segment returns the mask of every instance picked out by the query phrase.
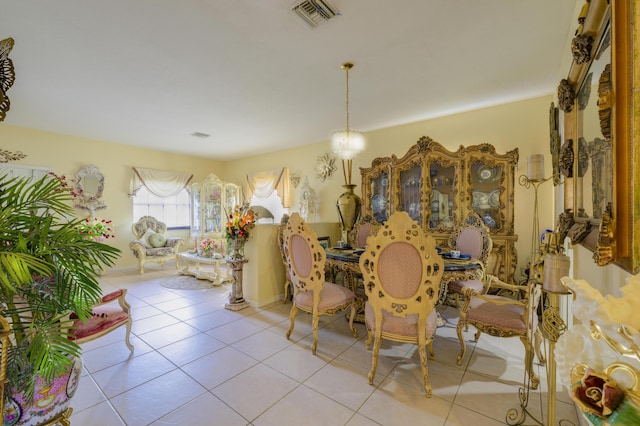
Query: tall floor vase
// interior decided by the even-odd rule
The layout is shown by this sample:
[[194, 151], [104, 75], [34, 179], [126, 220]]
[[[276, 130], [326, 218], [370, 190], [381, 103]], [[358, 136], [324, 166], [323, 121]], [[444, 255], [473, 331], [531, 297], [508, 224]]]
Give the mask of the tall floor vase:
[[[342, 194], [340, 195], [337, 201], [337, 207], [342, 227], [342, 231], [348, 236], [348, 231], [352, 230], [359, 216], [361, 209], [361, 205], [362, 203], [360, 197], [354, 193], [356, 185], [352, 184], [342, 185], [347, 190]], [[344, 239], [350, 243], [346, 238]]]
[[32, 398], [28, 398], [26, 394], [19, 392], [11, 395], [7, 400], [2, 410], [2, 426], [23, 426], [47, 424], [59, 424], [65, 426], [70, 426], [69, 418], [73, 410], [69, 405], [78, 385], [82, 368], [82, 359], [73, 357], [71, 366], [62, 374], [49, 383], [39, 376], [36, 377], [34, 394]]

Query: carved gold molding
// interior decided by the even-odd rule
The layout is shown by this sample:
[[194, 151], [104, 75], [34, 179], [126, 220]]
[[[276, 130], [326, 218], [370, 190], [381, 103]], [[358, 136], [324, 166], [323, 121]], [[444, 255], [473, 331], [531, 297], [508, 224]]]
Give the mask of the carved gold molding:
[[4, 120], [7, 112], [10, 108], [10, 101], [7, 92], [13, 84], [15, 80], [15, 73], [12, 60], [8, 56], [14, 45], [14, 38], [7, 38], [0, 41], [0, 123]]
[[570, 112], [573, 110], [573, 106], [576, 95], [575, 86], [566, 79], [562, 79], [558, 87], [558, 97], [559, 107], [562, 111], [566, 112]]
[[7, 163], [10, 161], [14, 161], [22, 159], [26, 157], [26, 154], [24, 154], [20, 151], [14, 152], [16, 153], [6, 150], [0, 149], [0, 163]]

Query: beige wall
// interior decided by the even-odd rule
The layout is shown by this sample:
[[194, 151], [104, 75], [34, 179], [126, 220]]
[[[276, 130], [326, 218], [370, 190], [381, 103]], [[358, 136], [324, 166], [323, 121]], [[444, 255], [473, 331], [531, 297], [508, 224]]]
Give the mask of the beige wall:
[[[428, 136], [452, 150], [456, 150], [459, 146], [489, 143], [495, 146], [497, 153], [503, 153], [518, 147], [520, 158], [516, 175], [515, 207], [515, 232], [520, 236], [516, 246], [519, 254], [519, 267], [516, 272], [516, 278], [520, 279], [520, 270], [526, 266], [531, 245], [533, 216], [533, 192], [517, 185], [517, 176], [527, 172], [527, 158], [530, 154], [545, 153], [546, 176], [551, 175], [551, 161], [549, 151], [549, 124], [548, 117], [549, 105], [553, 99], [552, 95], [453, 115], [365, 133], [366, 151], [354, 159], [353, 181], [361, 186], [359, 167], [369, 167], [373, 159], [381, 156], [402, 155], [423, 136]], [[317, 221], [329, 222], [338, 220], [335, 202], [343, 190], [340, 186], [344, 183], [340, 164], [334, 176], [324, 182], [316, 178], [314, 169], [317, 157], [330, 151], [330, 142], [326, 141], [293, 149], [227, 162], [224, 166], [225, 176], [229, 181], [246, 183], [245, 174], [285, 166], [293, 172], [309, 178], [310, 186], [316, 190]], [[549, 181], [540, 188], [540, 230], [554, 226], [554, 206], [553, 185]], [[292, 188], [294, 192], [291, 211], [298, 211], [299, 194]]]
[[[316, 222], [334, 222], [338, 220], [334, 202], [342, 191], [343, 177], [339, 163], [334, 177], [323, 182], [316, 177], [314, 169], [318, 156], [330, 151], [329, 140], [292, 149], [224, 163], [200, 158], [120, 145], [12, 126], [3, 123], [0, 127], [0, 148], [12, 151], [23, 151], [28, 157], [14, 164], [52, 167], [56, 173], [73, 177], [79, 168], [88, 164], [95, 164], [106, 177], [104, 196], [108, 209], [98, 211], [96, 216], [113, 220], [116, 238], [110, 243], [124, 251], [116, 266], [133, 265], [135, 261], [128, 248], [131, 235], [131, 200], [127, 195], [132, 166], [171, 170], [194, 173], [194, 181], [202, 180], [211, 172], [223, 179], [232, 182], [246, 184], [246, 173], [287, 166], [291, 172], [307, 178], [316, 192]], [[527, 156], [536, 153], [545, 153], [545, 176], [552, 174], [549, 147], [548, 111], [552, 95], [374, 131], [366, 132], [367, 150], [355, 159], [353, 181], [360, 185], [359, 167], [369, 167], [374, 158], [393, 154], [401, 156], [423, 136], [428, 136], [454, 151], [461, 145], [488, 143], [494, 145], [500, 154], [518, 147], [520, 156], [516, 177], [526, 173]], [[614, 264], [600, 269], [590, 261], [590, 253], [580, 248], [576, 250], [573, 271], [575, 277], [587, 279], [607, 294], [616, 290], [628, 275]], [[516, 246], [519, 254], [519, 266], [515, 278], [526, 265], [531, 246], [533, 213], [533, 193], [516, 184], [515, 203], [515, 232], [520, 236]], [[557, 212], [562, 208], [553, 204], [563, 196], [555, 196], [551, 182], [546, 182], [540, 189], [539, 197], [540, 229], [553, 228]], [[291, 211], [298, 211], [299, 188], [293, 190]], [[175, 233], [184, 237], [189, 236], [187, 231]]]
[[[96, 217], [112, 220], [116, 238], [107, 242], [122, 250], [122, 255], [115, 266], [135, 265], [135, 258], [127, 247], [133, 236], [131, 232], [132, 216], [132, 199], [127, 196], [132, 166], [176, 171], [194, 174], [194, 181], [202, 180], [210, 173], [216, 173], [221, 179], [223, 168], [221, 162], [151, 150], [108, 143], [93, 140], [0, 124], [0, 149], [12, 151], [22, 151], [27, 157], [11, 164], [43, 166], [51, 167], [56, 174], [74, 178], [79, 168], [91, 163], [99, 168], [105, 178], [105, 185], [103, 195], [107, 208], [96, 212]], [[175, 231], [172, 235], [188, 237], [189, 231]], [[76, 210], [79, 217], [86, 217], [86, 211]]]

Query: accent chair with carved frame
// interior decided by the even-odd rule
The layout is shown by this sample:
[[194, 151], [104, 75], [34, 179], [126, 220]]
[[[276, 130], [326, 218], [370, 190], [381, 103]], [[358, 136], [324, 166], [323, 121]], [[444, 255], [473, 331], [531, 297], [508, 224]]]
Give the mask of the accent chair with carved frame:
[[132, 225], [132, 232], [136, 239], [128, 244], [138, 261], [138, 269], [140, 274], [144, 274], [144, 264], [151, 262], [159, 263], [162, 267], [166, 261], [176, 260], [176, 269], [178, 268], [177, 255], [184, 243], [184, 239], [172, 237], [170, 238], [163, 237], [167, 229], [166, 224], [150, 216], [144, 216]]
[[520, 299], [504, 296], [485, 294], [480, 294], [472, 288], [465, 288], [463, 292], [465, 300], [460, 312], [460, 316], [457, 326], [457, 333], [461, 347], [461, 351], [457, 357], [457, 362], [460, 366], [466, 351], [463, 330], [469, 325], [474, 326], [477, 330], [474, 337], [476, 343], [482, 332], [495, 337], [519, 337], [525, 347], [525, 369], [531, 381], [533, 390], [538, 388], [539, 380], [533, 369], [534, 349], [540, 361], [544, 362], [544, 357], [540, 349], [542, 336], [538, 328], [539, 321], [537, 311], [541, 293], [541, 285], [534, 280], [530, 280], [527, 285], [523, 286], [504, 283], [494, 276], [488, 274], [487, 278], [489, 290], [519, 295], [524, 291], [524, 296]]
[[392, 214], [375, 235], [370, 236], [367, 241], [367, 249], [360, 257], [360, 265], [363, 275], [365, 289], [368, 299], [365, 305], [365, 320], [368, 334], [366, 345], [370, 349], [372, 340], [374, 341], [371, 369], [368, 376], [369, 384], [373, 384], [381, 345], [383, 339], [417, 344], [426, 396], [430, 397], [432, 392], [428, 376], [426, 349], [428, 344], [431, 357], [433, 354], [432, 342], [437, 328], [437, 316], [434, 306], [437, 300], [444, 269], [443, 258], [437, 253], [435, 238], [426, 235], [417, 222], [411, 219], [406, 212], [399, 211]]
[[477, 292], [483, 294], [487, 292], [487, 288], [485, 285], [484, 273], [487, 269], [487, 264], [493, 245], [489, 229], [477, 213], [471, 213], [449, 238], [448, 244], [451, 249], [457, 250], [464, 254], [470, 255], [472, 259], [478, 260], [482, 266], [478, 271], [477, 277], [469, 280], [454, 280], [448, 284], [448, 292], [453, 293], [456, 301], [456, 306], [459, 306], [459, 297], [463, 292], [465, 288], [472, 288]]
[[286, 334], [288, 340], [293, 331], [298, 310], [312, 314], [313, 343], [311, 349], [315, 356], [318, 343], [318, 328], [320, 315], [332, 315], [350, 307], [349, 327], [356, 338], [358, 333], [353, 324], [355, 313], [355, 294], [351, 290], [339, 285], [325, 281], [325, 270], [326, 256], [324, 248], [320, 245], [317, 235], [304, 222], [298, 213], [292, 214], [283, 231], [283, 245], [293, 289], [292, 307], [290, 313], [290, 326]]

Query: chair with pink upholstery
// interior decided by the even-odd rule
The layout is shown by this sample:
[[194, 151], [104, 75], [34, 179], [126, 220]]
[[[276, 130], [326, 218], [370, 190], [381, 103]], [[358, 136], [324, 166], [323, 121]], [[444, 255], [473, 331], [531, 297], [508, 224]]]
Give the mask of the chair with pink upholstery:
[[448, 245], [453, 250], [457, 250], [464, 254], [470, 255], [472, 259], [478, 260], [483, 266], [474, 279], [459, 281], [453, 281], [448, 284], [448, 292], [453, 293], [456, 301], [456, 305], [459, 306], [459, 297], [463, 292], [465, 288], [471, 288], [480, 293], [486, 293], [488, 287], [485, 284], [484, 272], [487, 268], [487, 264], [493, 245], [489, 229], [484, 223], [481, 217], [476, 213], [471, 213], [449, 238]]
[[293, 331], [298, 310], [312, 314], [312, 326], [314, 339], [311, 349], [315, 356], [318, 343], [318, 328], [320, 315], [332, 315], [349, 307], [351, 308], [349, 326], [355, 338], [358, 334], [353, 324], [355, 313], [355, 295], [350, 289], [325, 281], [325, 268], [326, 258], [325, 251], [318, 241], [317, 235], [305, 224], [298, 213], [292, 214], [283, 231], [283, 245], [293, 289], [292, 307], [290, 313], [290, 326], [286, 334], [288, 340]]
[[366, 246], [368, 237], [376, 232], [381, 226], [381, 224], [377, 222], [370, 216], [366, 216], [359, 221], [359, 222], [355, 224], [353, 228], [349, 233], [349, 243], [354, 247], [358, 247], [362, 248]]
[[69, 318], [72, 323], [70, 331], [72, 335], [72, 340], [79, 344], [85, 343], [101, 337], [122, 326], [126, 326], [125, 342], [132, 354], [134, 350], [134, 348], [130, 341], [130, 337], [132, 322], [130, 311], [130, 306], [125, 298], [127, 291], [126, 289], [120, 289], [103, 296], [100, 302], [93, 307], [91, 316], [88, 320], [84, 322], [78, 318], [77, 314], [72, 313]]
[[365, 319], [368, 335], [366, 344], [368, 349], [374, 339], [372, 366], [368, 376], [369, 384], [373, 383], [382, 339], [386, 339], [417, 344], [419, 353], [424, 385], [427, 397], [431, 397], [431, 387], [428, 376], [426, 349], [428, 344], [431, 357], [433, 354], [432, 342], [437, 328], [437, 316], [434, 306], [438, 299], [440, 284], [444, 270], [443, 260], [436, 250], [436, 242], [431, 236], [427, 236], [417, 222], [413, 221], [406, 212], [399, 211], [392, 214], [377, 233], [369, 237], [367, 243], [368, 248], [360, 257], [360, 267], [363, 274], [364, 286], [368, 299], [365, 305]]
[[461, 309], [457, 328], [457, 332], [461, 347], [461, 351], [457, 357], [457, 362], [460, 366], [465, 353], [465, 343], [462, 332], [469, 325], [474, 326], [477, 330], [474, 338], [477, 343], [482, 332], [495, 337], [509, 337], [518, 336], [525, 347], [525, 369], [531, 380], [532, 388], [537, 389], [540, 380], [533, 370], [534, 350], [541, 362], [544, 362], [544, 357], [540, 349], [542, 337], [538, 327], [539, 321], [537, 311], [541, 293], [541, 285], [534, 280], [529, 280], [527, 285], [514, 285], [502, 282], [495, 276], [487, 275], [488, 287], [492, 293], [496, 291], [505, 294], [520, 294], [524, 289], [525, 295], [519, 299], [511, 297], [488, 294], [480, 294], [472, 288], [466, 288], [463, 292], [465, 300]]

